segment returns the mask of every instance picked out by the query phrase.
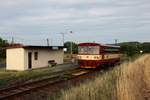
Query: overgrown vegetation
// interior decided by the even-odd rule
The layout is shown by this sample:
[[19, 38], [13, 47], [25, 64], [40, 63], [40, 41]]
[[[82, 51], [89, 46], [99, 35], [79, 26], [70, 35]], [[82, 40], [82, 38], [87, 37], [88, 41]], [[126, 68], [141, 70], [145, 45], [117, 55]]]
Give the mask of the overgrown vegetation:
[[150, 53], [150, 43], [148, 42], [143, 43], [137, 42], [125, 42], [121, 43], [116, 44], [120, 46], [121, 46], [121, 51], [122, 53], [127, 55], [128, 57], [132, 57], [139, 54], [144, 53]]
[[0, 70], [0, 89], [2, 87], [6, 87], [6, 86], [20, 82], [24, 82], [28, 80], [33, 79], [40, 77], [41, 79], [41, 77], [46, 75], [51, 72], [51, 71], [47, 69], [48, 70], [32, 70], [28, 71], [18, 72], [12, 71]]
[[71, 52], [71, 44], [72, 46], [72, 52], [73, 54], [77, 54], [78, 50], [77, 44], [71, 41], [67, 41], [69, 42], [65, 42], [64, 47], [67, 48], [67, 52], [65, 52], [70, 54]]
[[104, 75], [101, 75], [97, 76], [95, 80], [88, 81], [87, 83], [82, 84], [79, 86], [73, 87], [67, 90], [62, 91], [61, 94], [60, 98], [56, 98], [59, 100], [146, 100], [150, 99], [149, 92], [148, 92], [150, 89], [150, 67], [150, 55], [146, 55], [144, 56], [143, 56], [134, 61], [132, 61], [126, 62], [117, 67], [116, 67], [111, 71], [106, 72]]
[[16, 71], [8, 71], [4, 69], [0, 69], [0, 88], [5, 87], [7, 87], [9, 85], [13, 85], [17, 83], [20, 83], [32, 80], [39, 79], [46, 77], [50, 76], [48, 77], [50, 77], [54, 75], [55, 75], [54, 72], [61, 71], [60, 67], [59, 69], [60, 66], [65, 69], [67, 68], [68, 69], [74, 69], [72, 68], [68, 68], [73, 65], [69, 64], [65, 64], [67, 65], [58, 65], [57, 68], [44, 68], [31, 70], [18, 72]]
[[6, 52], [5, 48], [8, 44], [8, 42], [7, 41], [2, 39], [1, 37], [0, 40], [0, 62], [4, 61], [2, 60], [6, 58]]

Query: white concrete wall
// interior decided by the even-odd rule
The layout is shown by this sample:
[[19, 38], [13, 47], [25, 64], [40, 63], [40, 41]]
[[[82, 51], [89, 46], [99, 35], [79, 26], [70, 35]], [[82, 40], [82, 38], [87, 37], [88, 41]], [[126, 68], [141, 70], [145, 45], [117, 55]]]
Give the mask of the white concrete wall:
[[22, 48], [16, 48], [12, 49], [7, 49], [7, 53], [6, 62], [7, 64], [6, 69], [9, 70], [20, 70], [20, 71], [24, 70], [25, 66], [24, 65], [24, 49]]
[[[56, 60], [54, 61], [58, 64], [63, 64], [63, 60], [64, 54], [63, 50], [57, 50], [53, 51], [49, 49], [30, 49], [32, 50], [21, 48], [16, 48], [12, 49], [7, 49], [7, 65], [6, 69], [9, 70], [17, 70], [19, 71], [28, 70], [28, 53], [31, 52], [32, 52], [32, 66], [33, 70], [35, 68], [48, 67], [48, 61], [51, 60]], [[37, 52], [38, 52], [38, 60], [35, 60], [34, 57], [34, 53]]]
[[[64, 54], [63, 50], [59, 50], [53, 51], [49, 49], [39, 49], [35, 50], [36, 49], [32, 50], [25, 50], [25, 67], [26, 65], [25, 69], [28, 69], [28, 53], [31, 52], [32, 52], [32, 66], [33, 70], [35, 68], [47, 67], [48, 65], [48, 61], [51, 60], [56, 60], [54, 61], [58, 64], [63, 64], [63, 58]], [[34, 53], [37, 52], [38, 52], [38, 60], [35, 60], [34, 57]]]

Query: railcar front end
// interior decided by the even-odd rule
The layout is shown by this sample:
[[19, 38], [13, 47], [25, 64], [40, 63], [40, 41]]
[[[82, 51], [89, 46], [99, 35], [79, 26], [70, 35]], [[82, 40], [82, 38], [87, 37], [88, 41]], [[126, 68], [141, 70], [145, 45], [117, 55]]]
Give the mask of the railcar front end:
[[101, 45], [96, 43], [82, 43], [78, 45], [78, 62], [80, 66], [80, 68], [93, 68], [93, 69], [105, 64], [114, 64], [120, 61], [120, 47], [116, 46]]
[[82, 68], [95, 68], [100, 65], [100, 63], [102, 56], [100, 55], [78, 55], [78, 61], [81, 69]]
[[78, 61], [81, 69], [82, 68], [97, 68], [95, 67], [99, 66], [99, 62], [102, 57], [103, 56], [99, 55], [100, 51], [99, 52], [100, 48], [99, 44], [93, 43], [82, 43], [78, 45]]

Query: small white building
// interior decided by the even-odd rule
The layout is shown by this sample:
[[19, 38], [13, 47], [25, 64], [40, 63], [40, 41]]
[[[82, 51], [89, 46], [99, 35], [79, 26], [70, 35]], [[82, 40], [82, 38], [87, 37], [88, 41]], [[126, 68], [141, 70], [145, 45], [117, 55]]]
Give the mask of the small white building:
[[22, 71], [30, 69], [40, 68], [44, 67], [48, 67], [49, 63], [48, 62], [54, 61], [58, 64], [63, 64], [63, 60], [64, 54], [63, 47], [61, 46], [28, 46], [19, 45], [15, 46], [12, 46], [7, 48], [7, 59], [6, 63], [7, 63], [6, 69], [9, 70], [13, 70]]

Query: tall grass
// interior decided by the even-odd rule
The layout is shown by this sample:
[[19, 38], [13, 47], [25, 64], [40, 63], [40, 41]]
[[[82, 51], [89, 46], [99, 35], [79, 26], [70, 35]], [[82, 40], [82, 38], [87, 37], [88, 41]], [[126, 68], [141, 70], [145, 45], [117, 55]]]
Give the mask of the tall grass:
[[126, 62], [117, 67], [116, 67], [111, 71], [109, 71], [102, 75], [98, 75], [95, 79], [79, 85], [80, 86], [73, 87], [67, 90], [65, 90], [61, 92], [61, 96], [57, 99], [60, 100], [148, 100], [149, 95], [150, 83], [150, 54], [137, 58], [137, 60], [131, 61]]
[[147, 55], [143, 56], [139, 58], [133, 62], [127, 63], [125, 63], [121, 65], [121, 74], [119, 78], [118, 77], [117, 86], [117, 94], [118, 100], [144, 100], [148, 97], [147, 94], [147, 90], [150, 89], [149, 87], [150, 85], [150, 80], [149, 82], [150, 76], [150, 55]]

